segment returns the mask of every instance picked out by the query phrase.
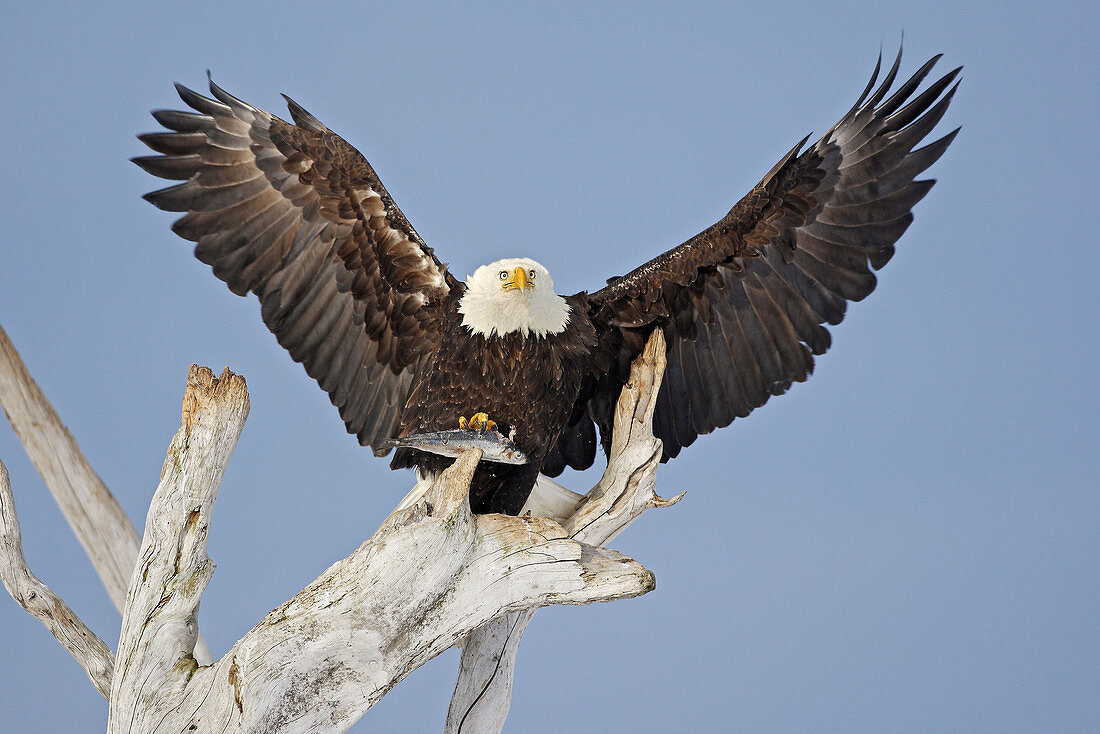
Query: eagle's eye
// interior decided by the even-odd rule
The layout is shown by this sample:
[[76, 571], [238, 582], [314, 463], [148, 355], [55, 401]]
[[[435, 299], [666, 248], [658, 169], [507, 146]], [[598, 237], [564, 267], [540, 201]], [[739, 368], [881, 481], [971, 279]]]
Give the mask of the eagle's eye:
[[529, 271], [529, 280], [534, 281], [536, 277], [536, 271], [533, 269]]
[[506, 280], [508, 277], [508, 272], [505, 270], [501, 270], [503, 271], [499, 271], [498, 275], [501, 280]]

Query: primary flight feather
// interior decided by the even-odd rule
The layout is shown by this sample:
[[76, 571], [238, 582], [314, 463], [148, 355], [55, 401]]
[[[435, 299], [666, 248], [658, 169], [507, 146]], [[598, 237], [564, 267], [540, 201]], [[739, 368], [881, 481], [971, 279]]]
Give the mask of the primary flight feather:
[[[715, 225], [594, 292], [559, 296], [545, 267], [525, 257], [482, 265], [464, 283], [450, 274], [398, 208], [364, 156], [287, 97], [292, 124], [244, 102], [210, 82], [211, 99], [178, 85], [179, 95], [194, 112], [156, 111], [152, 114], [168, 131], [138, 136], [158, 154], [133, 160], [155, 176], [184, 182], [146, 195], [160, 209], [187, 213], [172, 225], [177, 235], [197, 243], [196, 253], [235, 294], [256, 293], [265, 325], [330, 396], [350, 432], [380, 455], [405, 436], [467, 427], [497, 426], [530, 458], [527, 464], [481, 463], [470, 488], [473, 511], [519, 513], [540, 473], [555, 477], [566, 465], [583, 470], [594, 462], [598, 440], [609, 449], [614, 405], [651, 330], [663, 329], [669, 361], [655, 411], [654, 428], [667, 460], [702, 434], [727, 425], [808, 376], [831, 340], [825, 325], [841, 322], [848, 301], [861, 300], [875, 288], [875, 274], [893, 256], [894, 244], [912, 221], [911, 210], [934, 182], [914, 180], [944, 153], [958, 129], [922, 146], [953, 98], [957, 68], [917, 92], [939, 57], [932, 58], [892, 93], [901, 53], [878, 85], [879, 65], [857, 103], [825, 135], [805, 149], [801, 140]], [[430, 477], [454, 460], [404, 446], [396, 450], [391, 467], [411, 467]]]

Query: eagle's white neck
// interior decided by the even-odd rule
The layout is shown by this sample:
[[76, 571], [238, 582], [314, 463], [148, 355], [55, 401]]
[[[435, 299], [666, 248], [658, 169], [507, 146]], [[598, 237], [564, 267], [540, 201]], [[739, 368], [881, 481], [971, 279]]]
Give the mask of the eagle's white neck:
[[[466, 281], [467, 289], [459, 301], [458, 309], [462, 316], [462, 323], [474, 333], [486, 337], [518, 332], [524, 335], [542, 336], [563, 332], [568, 322], [570, 309], [566, 299], [554, 292], [552, 280], [544, 267], [532, 260], [525, 258], [501, 260], [478, 268]], [[510, 271], [517, 267], [535, 271], [534, 287], [524, 290], [502, 290], [498, 276], [501, 271]]]

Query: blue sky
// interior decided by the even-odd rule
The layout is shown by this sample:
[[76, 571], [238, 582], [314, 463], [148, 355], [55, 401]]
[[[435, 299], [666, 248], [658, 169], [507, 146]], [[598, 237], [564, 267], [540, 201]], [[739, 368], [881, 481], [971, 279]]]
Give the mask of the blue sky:
[[[217, 504], [209, 551], [219, 566], [202, 604], [201, 630], [220, 654], [268, 612], [369, 536], [411, 484], [349, 438], [327, 398], [264, 330], [255, 300], [234, 297], [169, 229], [172, 218], [139, 199], [158, 183], [126, 160], [144, 150], [133, 135], [156, 128], [148, 110], [180, 107], [170, 83], [201, 87], [206, 68], [226, 90], [280, 115], [285, 91], [365, 153], [411, 221], [459, 276], [498, 256], [533, 256], [549, 268], [561, 292], [592, 289], [717, 220], [803, 134], [828, 129], [861, 92], [881, 45], [891, 55], [905, 30], [905, 71], [943, 51], [943, 69], [965, 64], [963, 84], [941, 128], [964, 131], [930, 174], [938, 179], [871, 298], [852, 307], [810, 381], [691, 447], [658, 474], [661, 494], [689, 493], [677, 507], [645, 516], [613, 544], [657, 573], [658, 590], [634, 601], [541, 611], [524, 636], [509, 731], [1078, 732], [1098, 730], [1100, 501], [1097, 491], [1097, 234], [1095, 9], [1083, 4], [962, 3], [888, 6], [845, 2], [735, 5], [498, 5], [459, 10], [445, 5], [254, 3], [17, 4], [7, 9], [0, 33], [3, 175], [0, 182], [0, 321], [97, 469], [141, 527], [178, 414], [188, 364], [227, 365], [248, 379], [253, 408]], [[101, 731], [107, 706], [43, 626], [0, 597], [0, 686], [6, 731]], [[10, 429], [0, 425], [0, 455], [11, 472], [29, 563], [113, 648], [120, 619]], [[402, 682], [351, 731], [440, 730], [458, 658], [452, 650]], [[582, 492], [596, 479], [591, 473], [564, 479]]]

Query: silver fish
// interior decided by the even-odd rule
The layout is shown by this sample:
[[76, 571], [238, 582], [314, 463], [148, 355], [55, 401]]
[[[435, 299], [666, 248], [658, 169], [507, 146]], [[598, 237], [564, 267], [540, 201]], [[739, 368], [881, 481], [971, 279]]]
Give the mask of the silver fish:
[[458, 457], [463, 451], [476, 448], [482, 450], [482, 460], [506, 464], [519, 465], [529, 463], [528, 456], [507, 437], [495, 430], [469, 429], [455, 429], [428, 433], [415, 434], [385, 441], [382, 448], [411, 448], [447, 457]]

